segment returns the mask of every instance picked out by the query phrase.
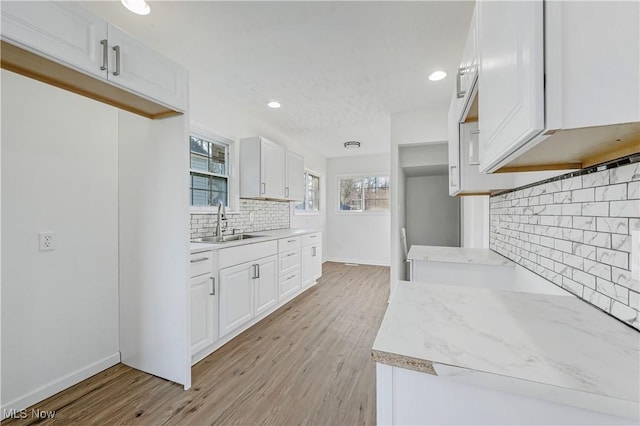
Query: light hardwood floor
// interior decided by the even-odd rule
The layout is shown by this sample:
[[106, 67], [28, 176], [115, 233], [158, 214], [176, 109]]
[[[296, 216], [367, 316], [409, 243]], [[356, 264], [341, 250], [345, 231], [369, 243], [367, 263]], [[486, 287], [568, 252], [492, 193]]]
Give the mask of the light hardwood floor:
[[[323, 276], [317, 285], [194, 366], [192, 388], [185, 392], [181, 386], [119, 364], [30, 408], [56, 411], [54, 419], [41, 422], [47, 424], [111, 425], [117, 424], [160, 425], [222, 425], [233, 424], [256, 425], [261, 424], [284, 425], [344, 425], [375, 424], [375, 365], [370, 359], [370, 351], [386, 307], [389, 290], [389, 268], [373, 266], [349, 266], [330, 262], [323, 264]], [[2, 425], [29, 424], [39, 422], [32, 417], [21, 421], [3, 421]]]

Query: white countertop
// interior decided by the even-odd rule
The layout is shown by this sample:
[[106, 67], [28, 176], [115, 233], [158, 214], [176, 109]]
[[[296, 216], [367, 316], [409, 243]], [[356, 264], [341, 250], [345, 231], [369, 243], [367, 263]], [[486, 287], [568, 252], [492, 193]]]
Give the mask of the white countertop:
[[428, 261], [458, 263], [466, 263], [505, 266], [513, 266], [514, 262], [489, 249], [479, 248], [466, 248], [456, 247], [434, 246], [412, 245], [408, 253], [407, 259], [417, 261]]
[[190, 249], [191, 253], [196, 253], [202, 251], [215, 250], [243, 245], [252, 244], [283, 238], [319, 232], [322, 230], [315, 229], [287, 228], [285, 229], [262, 231], [247, 233], [249, 235], [261, 236], [254, 238], [244, 240], [232, 241], [221, 243], [190, 242]]
[[525, 394], [544, 399], [553, 396], [553, 401], [632, 418], [640, 417], [640, 333], [575, 297], [560, 296], [437, 284], [400, 281], [389, 305], [372, 350], [372, 358], [378, 362], [444, 376], [473, 376], [472, 384]]

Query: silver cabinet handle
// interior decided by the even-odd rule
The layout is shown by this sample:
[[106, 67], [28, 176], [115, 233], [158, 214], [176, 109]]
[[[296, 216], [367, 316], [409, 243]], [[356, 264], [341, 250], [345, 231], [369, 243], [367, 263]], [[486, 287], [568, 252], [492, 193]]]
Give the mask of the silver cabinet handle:
[[296, 277], [296, 275], [291, 275], [293, 276], [289, 276], [286, 280], [288, 280], [292, 279]]
[[257, 268], [257, 277], [255, 278], [260, 278], [260, 265], [258, 264], [256, 264]]
[[317, 247], [313, 246], [312, 249], [312, 257], [315, 257], [317, 254], [317, 250], [316, 252]]
[[196, 263], [208, 260], [210, 259], [207, 257], [203, 257], [201, 258], [195, 259], [191, 259], [190, 262], [192, 263]]
[[215, 294], [215, 277], [211, 277], [210, 279], [212, 280], [212, 290], [210, 294], [210, 295], [215, 296], [216, 292]]
[[104, 39], [100, 41], [100, 45], [101, 44], [103, 49], [102, 54], [103, 54], [102, 59], [102, 64], [100, 68], [103, 71], [108, 69], [108, 44], [107, 39]]
[[285, 190], [285, 197], [287, 197], [288, 199], [289, 195], [289, 187], [286, 187]]
[[120, 46], [114, 46], [113, 49], [114, 50], [116, 55], [115, 58], [116, 63], [115, 67], [116, 67], [115, 71], [113, 73], [114, 76], [116, 76], [120, 75]]
[[311, 235], [310, 238], [315, 238], [318, 236], [316, 235]]
[[480, 130], [475, 130], [470, 132], [470, 137], [468, 143], [468, 149], [469, 155], [468, 164], [471, 166], [478, 165], [480, 164], [479, 159], [479, 151], [478, 146], [479, 140], [479, 136]]
[[266, 183], [264, 182], [262, 182], [262, 194], [265, 194], [266, 192]]
[[454, 166], [450, 166], [450, 186], [453, 187], [459, 186], [455, 183], [454, 174], [454, 169], [457, 169], [457, 166], [453, 165]]
[[294, 256], [296, 253], [294, 252], [295, 253], [291, 253], [285, 256], [286, 257]]
[[464, 75], [464, 69], [463, 67], [459, 67], [457, 72], [456, 79], [456, 92], [457, 98], [463, 98], [466, 92], [467, 91], [461, 90], [461, 77], [463, 73]]
[[253, 264], [252, 266], [253, 270], [253, 274], [252, 279], [256, 279], [258, 278], [258, 274], [257, 269], [258, 265], [257, 264]]
[[296, 240], [287, 240], [287, 243], [291, 243], [296, 242]]

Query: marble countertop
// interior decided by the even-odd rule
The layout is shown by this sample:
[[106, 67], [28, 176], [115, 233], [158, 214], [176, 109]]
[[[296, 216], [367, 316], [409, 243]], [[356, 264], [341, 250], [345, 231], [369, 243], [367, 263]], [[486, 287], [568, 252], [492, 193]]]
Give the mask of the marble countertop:
[[389, 305], [372, 350], [372, 358], [380, 363], [458, 379], [472, 384], [530, 396], [631, 418], [640, 417], [640, 333], [575, 297], [496, 290], [463, 286], [400, 281]]
[[231, 241], [223, 243], [213, 243], [191, 242], [190, 245], [190, 249], [191, 253], [195, 253], [203, 251], [215, 250], [249, 244], [253, 244], [283, 238], [319, 232], [322, 230], [316, 229], [288, 228], [287, 229], [283, 229], [246, 233], [249, 235], [255, 235], [260, 237], [236, 241]]
[[412, 245], [408, 253], [407, 260], [430, 261], [439, 262], [464, 263], [505, 266], [515, 266], [512, 261], [489, 249], [479, 248], [465, 248], [457, 247], [435, 246]]

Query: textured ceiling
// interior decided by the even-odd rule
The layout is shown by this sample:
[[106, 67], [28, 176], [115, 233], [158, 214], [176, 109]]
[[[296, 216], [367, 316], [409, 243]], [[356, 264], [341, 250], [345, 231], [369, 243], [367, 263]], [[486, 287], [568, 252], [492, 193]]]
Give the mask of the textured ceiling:
[[[191, 117], [193, 121], [230, 136], [245, 137], [266, 125], [279, 133], [312, 145], [321, 154], [331, 157], [347, 154], [341, 145], [345, 140], [356, 139], [364, 142], [360, 154], [389, 152], [389, 114], [423, 108], [447, 107], [453, 88], [456, 65], [460, 58], [473, 6], [471, 2], [446, 1], [442, 2], [208, 2], [204, 1], [150, 2], [152, 13], [144, 17], [133, 15], [116, 2], [82, 2], [86, 7], [189, 69], [191, 81]], [[450, 76], [436, 84], [427, 80], [427, 75], [435, 69], [445, 69]], [[278, 99], [284, 106], [278, 110], [267, 109], [266, 101]]]

